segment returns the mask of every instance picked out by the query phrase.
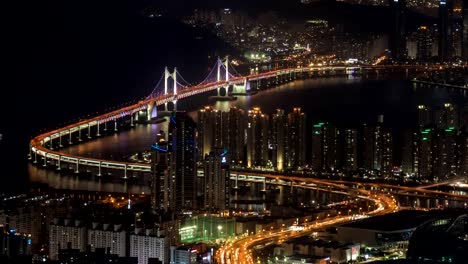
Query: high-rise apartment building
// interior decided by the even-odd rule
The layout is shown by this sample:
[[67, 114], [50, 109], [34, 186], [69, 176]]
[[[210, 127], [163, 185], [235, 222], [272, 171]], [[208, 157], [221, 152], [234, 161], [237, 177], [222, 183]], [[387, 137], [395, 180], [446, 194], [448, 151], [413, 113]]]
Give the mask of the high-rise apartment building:
[[468, 62], [468, 0], [463, 0], [462, 14], [463, 24], [462, 31], [462, 58], [466, 61]]
[[165, 134], [161, 131], [156, 138], [156, 142], [152, 145], [151, 162], [152, 169], [151, 188], [151, 207], [154, 212], [168, 211], [170, 209], [175, 210], [175, 185], [174, 168], [172, 165], [172, 153], [169, 149], [168, 143], [165, 139]]
[[287, 149], [289, 153], [288, 158], [288, 163], [293, 167], [300, 167], [306, 165], [306, 116], [304, 112], [302, 112], [301, 108], [294, 108], [292, 112], [288, 114], [288, 119], [287, 134], [288, 138], [287, 143], [288, 144]]
[[321, 122], [313, 125], [312, 138], [312, 165], [313, 169], [318, 171], [323, 170], [333, 170], [337, 168], [338, 161], [338, 156], [337, 152], [339, 131], [336, 127], [327, 123]]
[[126, 232], [121, 225], [115, 225], [107, 223], [99, 223], [93, 222], [90, 227], [87, 231], [87, 245], [89, 245], [92, 252], [95, 252], [99, 248], [103, 248], [107, 253], [107, 249], [110, 254], [114, 254], [120, 257], [126, 257], [126, 249], [127, 245], [126, 240]]
[[288, 145], [288, 138], [287, 134], [288, 128], [288, 120], [285, 114], [283, 109], [277, 109], [272, 117], [271, 132], [270, 144], [269, 149], [271, 152], [271, 158], [273, 165], [278, 171], [282, 171], [286, 167], [291, 165], [287, 163], [289, 160]]
[[230, 181], [229, 158], [229, 153], [227, 149], [214, 147], [209, 154], [205, 155], [204, 164], [204, 176], [205, 180], [204, 189], [204, 208], [212, 210], [228, 210], [230, 206]]
[[420, 26], [417, 31], [417, 44], [416, 59], [421, 62], [427, 62], [431, 59], [432, 55], [432, 38], [431, 33], [428, 27], [426, 26]]
[[389, 0], [389, 4], [391, 11], [393, 21], [392, 25], [392, 29], [389, 40], [390, 41], [389, 45], [392, 59], [396, 61], [400, 61], [406, 59], [406, 0]]
[[80, 250], [81, 251], [85, 251], [87, 243], [87, 237], [86, 228], [82, 221], [70, 219], [56, 219], [50, 224], [49, 233], [49, 256], [51, 260], [57, 260], [58, 258], [59, 249], [67, 249], [67, 248]]
[[357, 162], [357, 146], [358, 134], [357, 129], [345, 129], [344, 132], [344, 152], [343, 169], [348, 171], [352, 171], [356, 170], [358, 165]]
[[144, 230], [139, 228], [137, 228], [134, 233], [130, 234], [130, 257], [138, 257], [138, 264], [148, 264], [150, 259], [157, 259], [165, 264], [169, 262], [169, 246], [166, 237], [148, 229]]
[[453, 0], [439, 0], [439, 15], [438, 28], [439, 26], [438, 33], [439, 34], [438, 41], [438, 54], [440, 62], [447, 62], [451, 61], [453, 54], [453, 22]]
[[256, 107], [248, 111], [247, 124], [247, 167], [250, 168], [257, 166], [266, 166], [268, 163], [268, 150], [269, 128], [269, 120], [268, 115], [262, 113], [260, 108]]
[[169, 151], [171, 151], [173, 156], [171, 160], [171, 167], [174, 171], [174, 179], [175, 203], [174, 207], [177, 210], [183, 210], [185, 209], [192, 210], [197, 207], [196, 200], [196, 165], [196, 155], [197, 157], [195, 136], [196, 132], [196, 124], [190, 116], [185, 112], [174, 112], [170, 114], [169, 133]]

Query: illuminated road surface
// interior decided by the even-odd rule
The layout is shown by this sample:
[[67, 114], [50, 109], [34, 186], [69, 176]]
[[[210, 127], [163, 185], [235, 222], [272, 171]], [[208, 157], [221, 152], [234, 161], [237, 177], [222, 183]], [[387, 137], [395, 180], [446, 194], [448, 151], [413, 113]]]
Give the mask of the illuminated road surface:
[[[283, 241], [309, 234], [315, 231], [354, 220], [356, 218], [352, 216], [337, 216], [323, 219], [310, 223], [302, 230], [296, 231], [286, 229], [267, 231], [251, 236], [241, 236], [231, 240], [228, 240], [216, 253], [215, 258], [217, 263], [230, 264], [253, 264], [254, 260], [252, 254], [252, 247], [272, 242], [280, 244]], [[352, 191], [360, 193], [359, 197], [365, 199], [373, 201], [376, 205], [377, 209], [374, 210], [367, 213], [367, 215], [381, 215], [397, 211], [398, 207], [394, 198], [386, 193], [375, 192], [366, 190], [354, 190]], [[344, 186], [340, 186], [342, 189], [350, 191], [352, 190], [350, 187]], [[320, 179], [321, 183], [326, 183], [326, 182]]]

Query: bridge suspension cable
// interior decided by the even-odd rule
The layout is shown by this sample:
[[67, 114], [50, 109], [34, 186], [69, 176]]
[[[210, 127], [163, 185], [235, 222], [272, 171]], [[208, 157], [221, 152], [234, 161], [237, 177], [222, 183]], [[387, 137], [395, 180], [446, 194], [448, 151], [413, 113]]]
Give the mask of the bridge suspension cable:
[[[229, 69], [230, 70], [231, 70], [235, 73], [233, 74], [229, 71], [230, 78], [231, 77], [241, 77], [242, 75], [238, 73], [234, 66], [232, 65], [231, 61], [228, 61]], [[224, 65], [223, 66], [224, 68]]]
[[206, 83], [215, 82], [217, 81], [217, 72], [216, 72], [219, 61], [218, 59], [214, 64], [209, 73], [205, 78], [205, 79], [198, 84], [199, 85], [208, 84]]
[[163, 85], [162, 87], [162, 82], [164, 78], [164, 73], [163, 73], [160, 78], [156, 85], [154, 87], [151, 93], [145, 98], [146, 100], [149, 99], [157, 97], [161, 95], [163, 95], [164, 89]]
[[[177, 72], [177, 84], [183, 87], [186, 86], [186, 87], [193, 86], [190, 83], [185, 80], [178, 70], [176, 70]], [[179, 82], [180, 79], [183, 82]]]

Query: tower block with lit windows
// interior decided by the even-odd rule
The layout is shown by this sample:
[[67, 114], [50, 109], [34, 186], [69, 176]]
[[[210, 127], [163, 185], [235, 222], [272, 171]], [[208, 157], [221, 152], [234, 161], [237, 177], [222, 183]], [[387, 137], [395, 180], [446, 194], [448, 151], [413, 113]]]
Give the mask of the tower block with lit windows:
[[406, 59], [406, 26], [406, 0], [389, 0], [389, 4], [393, 21], [392, 22], [392, 29], [391, 34], [389, 40], [389, 45], [391, 53], [391, 58], [395, 61], [401, 61]]

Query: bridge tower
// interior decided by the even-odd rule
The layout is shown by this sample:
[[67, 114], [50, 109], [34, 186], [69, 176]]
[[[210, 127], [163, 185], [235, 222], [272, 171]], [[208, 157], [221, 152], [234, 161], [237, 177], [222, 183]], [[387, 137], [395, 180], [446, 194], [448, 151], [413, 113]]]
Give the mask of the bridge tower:
[[[221, 67], [224, 67], [225, 71], [225, 81], [228, 82], [229, 80], [229, 59], [227, 55], [224, 59], [225, 60], [221, 60], [218, 56], [217, 67], [217, 80], [218, 82], [222, 81], [221, 76]], [[220, 93], [220, 91], [221, 87], [218, 87], [217, 90], [217, 96], [221, 96]], [[226, 91], [225, 96], [227, 96], [229, 87], [227, 86], [225, 87]]]
[[[172, 102], [174, 106], [174, 111], [176, 111], [177, 95], [177, 69], [175, 66], [172, 73], [169, 71], [167, 67], [165, 67], [164, 80], [164, 95], [167, 95], [168, 93], [168, 82], [169, 78], [172, 78], [173, 80], [173, 94], [174, 96]], [[167, 105], [167, 101], [165, 104], [165, 111], [168, 111]]]

